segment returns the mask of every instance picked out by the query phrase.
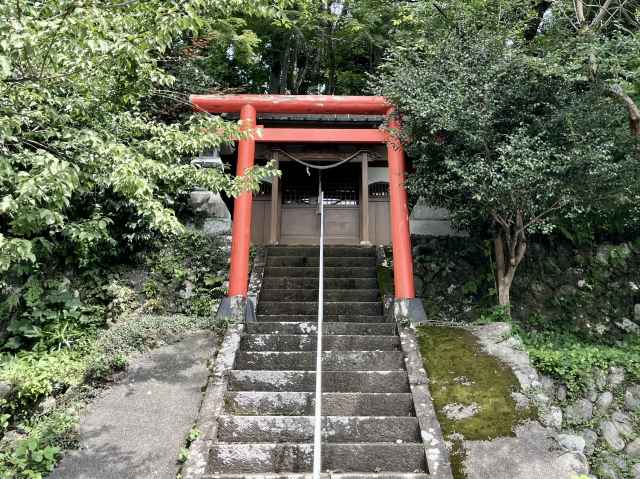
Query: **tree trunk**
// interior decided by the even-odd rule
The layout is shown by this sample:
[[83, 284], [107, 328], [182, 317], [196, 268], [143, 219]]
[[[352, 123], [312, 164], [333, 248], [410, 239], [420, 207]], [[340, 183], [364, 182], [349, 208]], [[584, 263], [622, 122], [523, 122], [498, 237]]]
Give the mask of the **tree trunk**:
[[290, 65], [290, 57], [291, 49], [289, 40], [287, 40], [287, 44], [284, 49], [282, 53], [280, 64], [281, 64], [280, 77], [280, 89], [279, 93], [284, 94], [288, 94], [288, 77]]
[[498, 298], [498, 304], [501, 306], [506, 307], [508, 312], [510, 307], [510, 289], [512, 281], [509, 278], [508, 263], [505, 259], [505, 252], [504, 241], [500, 232], [494, 239], [494, 246], [496, 261], [496, 282]]
[[515, 222], [507, 221], [494, 215], [494, 218], [499, 226], [494, 239], [494, 249], [496, 260], [496, 285], [498, 297], [498, 304], [505, 308], [507, 314], [510, 315], [510, 291], [516, 271], [526, 252], [527, 247], [524, 223], [522, 212], [518, 211], [515, 218]]
[[498, 293], [498, 301], [499, 305], [505, 307], [510, 316], [510, 293], [511, 283], [504, 281], [499, 284]]
[[281, 65], [280, 67], [279, 57], [274, 57], [270, 74], [270, 93], [275, 94], [280, 93], [280, 78], [281, 76], [280, 71]]

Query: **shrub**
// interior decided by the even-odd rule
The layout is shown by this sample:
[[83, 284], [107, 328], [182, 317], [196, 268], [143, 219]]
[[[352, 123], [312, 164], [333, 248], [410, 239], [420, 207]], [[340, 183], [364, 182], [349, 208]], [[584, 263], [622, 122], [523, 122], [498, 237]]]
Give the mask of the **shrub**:
[[11, 393], [10, 400], [0, 408], [0, 412], [9, 413], [13, 416], [22, 416], [35, 405], [38, 401], [47, 396], [64, 392], [68, 387], [82, 382], [85, 366], [85, 360], [86, 350], [79, 348], [47, 352], [23, 352], [11, 357], [4, 357], [0, 375], [0, 380], [11, 384]]
[[606, 370], [612, 366], [618, 366], [625, 369], [630, 379], [640, 380], [640, 341], [635, 339], [613, 346], [595, 342], [590, 342], [569, 333], [547, 331], [539, 332], [520, 333], [526, 348], [533, 363], [540, 372], [560, 380], [566, 384], [570, 392], [578, 393], [589, 383], [595, 369]]

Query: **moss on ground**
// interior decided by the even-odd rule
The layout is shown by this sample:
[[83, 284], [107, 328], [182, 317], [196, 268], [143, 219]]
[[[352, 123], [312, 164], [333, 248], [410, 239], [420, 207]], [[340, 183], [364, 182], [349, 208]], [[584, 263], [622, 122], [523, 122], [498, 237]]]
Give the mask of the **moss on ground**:
[[[475, 336], [467, 330], [459, 328], [424, 326], [417, 330], [422, 354], [430, 381], [430, 389], [436, 410], [445, 438], [455, 433], [460, 434], [467, 440], [488, 440], [498, 437], [514, 436], [513, 430], [515, 425], [533, 416], [532, 410], [518, 410], [510, 393], [519, 390], [519, 382], [509, 366], [483, 351]], [[443, 412], [444, 405], [453, 403], [468, 405], [475, 403], [479, 408], [478, 412], [470, 418], [459, 420], [451, 420]], [[450, 456], [455, 479], [464, 478], [463, 468], [464, 454], [461, 441], [456, 440]]]

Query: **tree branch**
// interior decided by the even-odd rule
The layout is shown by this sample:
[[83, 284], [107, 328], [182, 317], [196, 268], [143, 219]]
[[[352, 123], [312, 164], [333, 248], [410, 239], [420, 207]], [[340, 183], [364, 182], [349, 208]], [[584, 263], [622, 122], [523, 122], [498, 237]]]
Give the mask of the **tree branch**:
[[433, 5], [434, 7], [438, 12], [447, 22], [447, 23], [451, 24], [451, 21], [446, 14], [442, 8], [435, 2], [433, 2]]
[[500, 224], [500, 225], [506, 229], [510, 228], [509, 227], [506, 221], [499, 215], [497, 213], [494, 209], [492, 212], [491, 210], [491, 214], [494, 220], [495, 221]]
[[47, 61], [48, 63], [50, 53], [52, 48], [56, 41], [58, 34], [62, 28], [65, 21], [72, 12], [76, 9], [76, 5], [74, 4], [65, 11], [59, 24], [53, 34], [51, 41], [47, 47], [43, 60], [38, 73], [38, 78], [42, 77]]
[[139, 2], [139, 0], [130, 0], [120, 3], [114, 4], [110, 4], [103, 6], [106, 8], [122, 8]]
[[640, 137], [640, 110], [633, 100], [623, 89], [620, 85], [616, 84], [609, 88], [610, 93], [624, 104], [628, 110], [629, 124], [631, 132], [634, 137]]
[[599, 25], [606, 14], [613, 0], [606, 0], [604, 4], [601, 7], [598, 13], [589, 26], [589, 28], [593, 28]]
[[554, 211], [563, 207], [561, 200], [557, 200], [552, 206], [545, 210], [541, 213], [530, 220], [529, 222], [522, 226], [522, 232], [523, 232], [532, 225], [536, 223], [545, 216]]
[[586, 20], [584, 12], [584, 5], [583, 0], [574, 0], [574, 8], [576, 12], [576, 16], [579, 28], [580, 27], [582, 27], [586, 22]]

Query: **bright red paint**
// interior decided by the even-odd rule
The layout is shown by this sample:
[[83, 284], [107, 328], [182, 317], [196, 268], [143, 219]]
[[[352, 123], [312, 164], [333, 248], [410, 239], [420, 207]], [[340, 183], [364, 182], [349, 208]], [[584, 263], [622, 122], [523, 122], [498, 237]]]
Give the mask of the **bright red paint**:
[[[252, 210], [252, 192], [248, 191], [242, 193], [235, 199], [232, 232], [231, 262], [228, 293], [229, 297], [238, 296], [246, 296], [248, 290], [249, 256]], [[255, 152], [255, 139], [246, 139], [239, 141], [236, 175], [240, 176], [244, 175], [246, 170], [254, 166]], [[255, 128], [256, 123], [256, 110], [250, 105], [244, 105], [240, 111], [240, 117], [243, 129]]]
[[382, 131], [378, 129], [323, 129], [291, 128], [266, 128], [259, 129], [255, 136], [256, 142], [271, 143], [341, 143], [360, 144], [385, 143], [387, 140], [387, 135]]
[[[390, 207], [395, 293], [395, 297], [399, 299], [410, 299], [415, 298], [415, 292], [413, 272], [412, 250], [410, 238], [409, 216], [407, 194], [405, 187], [405, 161], [404, 150], [398, 141], [391, 140], [387, 144], [387, 148], [389, 179]], [[400, 129], [400, 124], [396, 116], [391, 116], [389, 123], [390, 129]]]
[[190, 100], [195, 111], [200, 111], [216, 113], [237, 113], [245, 104], [251, 104], [258, 113], [314, 114], [342, 114], [365, 115], [384, 115], [391, 106], [383, 97], [371, 96], [280, 95], [191, 95]]
[[[253, 139], [239, 141], [237, 175], [241, 175], [254, 164], [256, 142], [339, 143], [387, 143], [388, 153], [395, 296], [399, 299], [411, 299], [415, 296], [407, 198], [405, 186], [405, 160], [403, 148], [395, 139], [381, 130], [367, 129], [311, 129], [267, 128]], [[262, 95], [193, 95], [191, 99], [194, 110], [216, 113], [234, 113], [239, 111], [243, 129], [256, 128], [256, 113], [313, 114], [392, 115], [391, 106], [383, 97]], [[235, 200], [232, 234], [231, 269], [228, 296], [246, 296], [248, 288], [249, 254], [251, 222], [252, 194], [246, 191]], [[389, 124], [392, 129], [400, 128], [400, 124], [397, 118], [391, 116]]]

